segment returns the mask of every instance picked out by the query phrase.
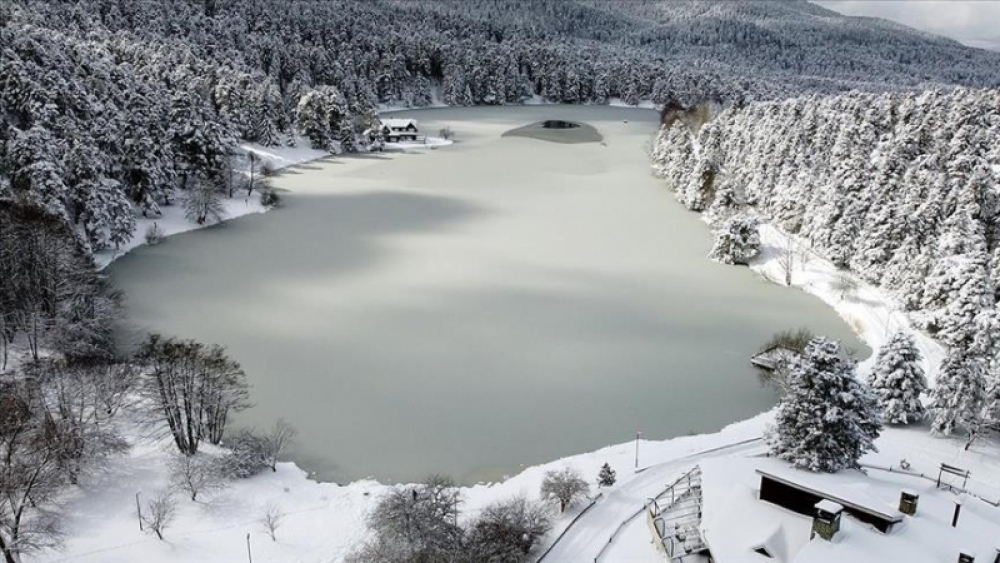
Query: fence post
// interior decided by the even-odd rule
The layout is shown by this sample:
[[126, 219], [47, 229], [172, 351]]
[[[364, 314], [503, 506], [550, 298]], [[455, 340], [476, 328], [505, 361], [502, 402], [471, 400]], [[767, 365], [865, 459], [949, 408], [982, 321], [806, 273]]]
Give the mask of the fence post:
[[139, 526], [140, 531], [143, 531], [143, 527], [141, 511], [141, 507], [139, 498], [140, 494], [138, 491], [135, 496], [136, 502], [137, 511], [137, 515]]

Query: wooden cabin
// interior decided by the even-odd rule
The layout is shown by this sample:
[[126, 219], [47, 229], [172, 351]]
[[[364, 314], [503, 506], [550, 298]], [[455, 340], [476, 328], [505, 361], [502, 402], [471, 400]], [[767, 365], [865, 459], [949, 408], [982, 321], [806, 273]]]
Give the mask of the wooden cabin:
[[416, 141], [419, 133], [418, 122], [413, 119], [382, 119], [381, 122], [383, 136], [387, 142], [395, 142]]

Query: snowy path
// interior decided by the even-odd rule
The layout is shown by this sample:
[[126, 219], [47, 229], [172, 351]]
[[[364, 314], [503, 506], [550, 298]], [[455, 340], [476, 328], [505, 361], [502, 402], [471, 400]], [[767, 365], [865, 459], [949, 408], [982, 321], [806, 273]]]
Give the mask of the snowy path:
[[[538, 559], [539, 563], [577, 563], [595, 561], [599, 555], [602, 561], [645, 561], [641, 554], [650, 552], [649, 537], [642, 542], [626, 541], [643, 536], [634, 529], [639, 526], [645, 532], [646, 524], [641, 511], [646, 500], [655, 497], [698, 460], [718, 457], [749, 456], [766, 453], [766, 447], [762, 440], [756, 439], [689, 455], [650, 467], [632, 479], [611, 491], [578, 519], [555, 544], [550, 551]], [[609, 542], [611, 535], [623, 523], [620, 533]]]

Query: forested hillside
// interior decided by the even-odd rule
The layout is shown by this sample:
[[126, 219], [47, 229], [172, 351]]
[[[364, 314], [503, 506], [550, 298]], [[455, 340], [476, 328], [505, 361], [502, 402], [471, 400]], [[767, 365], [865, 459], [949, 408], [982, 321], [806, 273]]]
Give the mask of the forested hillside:
[[[438, 2], [312, 0], [308, 1], [236, 0], [86, 0], [74, 2], [19, 0], [0, 5], [0, 64], [5, 68], [0, 85], [0, 158], [5, 163], [0, 193], [36, 205], [76, 226], [91, 248], [115, 247], [132, 234], [134, 211], [156, 214], [159, 205], [171, 204], [174, 190], [223, 183], [236, 139], [275, 144], [296, 125], [300, 107], [319, 115], [304, 116], [323, 125], [317, 137], [337, 150], [354, 148], [353, 136], [372, 124], [376, 103], [426, 105], [438, 94], [445, 104], [513, 104], [535, 95], [560, 103], [602, 102], [617, 96], [629, 103], [767, 98], [809, 91], [834, 91], [849, 88], [906, 88], [927, 83], [1000, 86], [1000, 56], [883, 22], [846, 18], [804, 2], [762, 3], [450, 0]], [[323, 86], [311, 105], [299, 106], [306, 95]]]
[[[31, 275], [8, 276], [0, 289], [5, 336], [48, 327], [81, 296], [58, 280], [75, 277], [95, 250], [118, 247], [135, 235], [136, 216], [159, 217], [163, 205], [191, 205], [191, 216], [203, 222], [220, 194], [233, 193], [234, 167], [247, 166], [237, 141], [276, 144], [304, 133], [316, 147], [336, 152], [364, 149], [360, 135], [376, 121], [379, 104], [425, 105], [437, 101], [453, 105], [518, 103], [533, 97], [564, 103], [604, 103], [615, 97], [631, 104], [644, 100], [690, 103], [707, 99], [734, 104], [811, 92], [829, 93], [849, 89], [906, 90], [928, 85], [1000, 86], [1000, 54], [977, 50], [885, 22], [847, 18], [804, 2], [753, 2], [554, 0], [451, 0], [412, 2], [404, 0], [173, 0], [10, 0], [0, 3], [0, 197], [7, 220], [39, 219], [33, 227], [10, 226], [0, 248], [0, 266], [6, 273], [31, 266]], [[37, 228], [58, 239], [73, 263], [72, 273], [40, 246], [27, 250], [22, 234]], [[104, 309], [88, 298], [71, 306], [75, 317], [95, 318]], [[103, 327], [92, 336], [106, 343]]]
[[978, 357], [993, 358], [998, 350], [996, 303], [1000, 294], [1000, 143], [1000, 90], [957, 90], [908, 94], [850, 94], [826, 98], [808, 97], [729, 108], [699, 131], [694, 141], [682, 121], [662, 130], [655, 144], [654, 165], [685, 205], [718, 223], [747, 208], [801, 237], [840, 267], [850, 268], [870, 282], [887, 289], [923, 328], [956, 351], [971, 351]]

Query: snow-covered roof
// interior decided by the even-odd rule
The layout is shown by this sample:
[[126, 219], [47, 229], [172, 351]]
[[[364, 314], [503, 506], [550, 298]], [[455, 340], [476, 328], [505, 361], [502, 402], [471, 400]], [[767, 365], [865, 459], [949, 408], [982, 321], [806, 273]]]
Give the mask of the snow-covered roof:
[[844, 471], [834, 474], [798, 470], [783, 462], [772, 459], [773, 463], [757, 469], [757, 474], [812, 492], [819, 496], [832, 501], [840, 507], [850, 507], [870, 513], [888, 521], [898, 521], [902, 519], [902, 515], [895, 507], [899, 499], [900, 490], [869, 486], [863, 480], [859, 482], [856, 476], [864, 474], [854, 471]]
[[[819, 474], [797, 471], [782, 461], [764, 458], [722, 458], [701, 461], [703, 496], [702, 534], [717, 563], [742, 563], [770, 561], [774, 563], [816, 563], [955, 562], [960, 552], [975, 556], [977, 562], [992, 563], [1000, 546], [1000, 510], [973, 497], [965, 500], [957, 528], [950, 527], [957, 495], [936, 487], [933, 482], [901, 473], [845, 471], [835, 474]], [[840, 530], [831, 542], [818, 538], [810, 540], [811, 518], [758, 499], [759, 470], [772, 474], [791, 475], [819, 489], [835, 490], [843, 496], [884, 506], [888, 499], [898, 500], [901, 491], [908, 490], [921, 495], [915, 516], [904, 516], [902, 522], [884, 534], [844, 512]], [[754, 552], [757, 548], [765, 548], [771, 559]]]
[[405, 128], [412, 124], [416, 128], [418, 124], [417, 120], [413, 119], [389, 118], [380, 119], [383, 125], [392, 128]]

